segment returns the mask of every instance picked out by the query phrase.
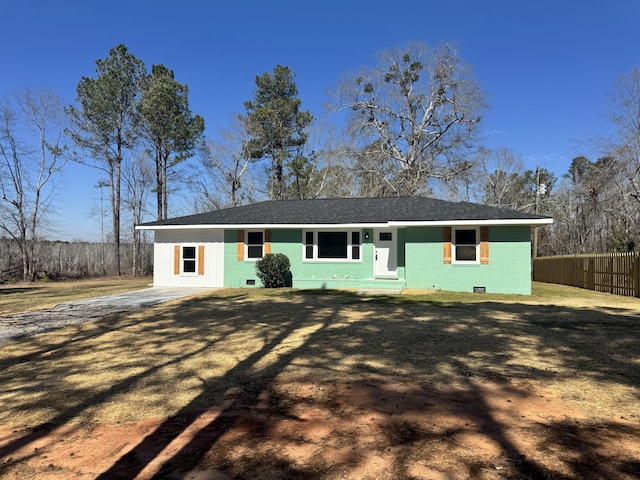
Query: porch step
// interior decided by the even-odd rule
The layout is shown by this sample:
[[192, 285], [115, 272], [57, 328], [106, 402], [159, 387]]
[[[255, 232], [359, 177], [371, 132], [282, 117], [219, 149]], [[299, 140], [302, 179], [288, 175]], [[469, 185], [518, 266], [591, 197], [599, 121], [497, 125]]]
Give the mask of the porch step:
[[357, 295], [398, 295], [402, 293], [402, 288], [362, 288], [357, 291]]
[[360, 292], [366, 293], [371, 292], [380, 294], [398, 294], [405, 288], [406, 282], [404, 279], [381, 279], [369, 278], [365, 279], [353, 278], [339, 279], [327, 278], [321, 279], [315, 278], [311, 279], [307, 278], [293, 278], [293, 287], [300, 289], [354, 289]]
[[391, 279], [370, 278], [366, 279], [359, 279], [359, 288], [362, 290], [385, 290], [396, 291], [400, 292], [405, 288], [406, 282], [404, 279]]

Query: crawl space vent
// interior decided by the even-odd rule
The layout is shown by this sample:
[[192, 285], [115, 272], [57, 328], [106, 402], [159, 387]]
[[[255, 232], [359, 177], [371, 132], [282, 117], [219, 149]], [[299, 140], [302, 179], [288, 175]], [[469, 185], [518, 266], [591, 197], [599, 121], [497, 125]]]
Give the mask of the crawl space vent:
[[473, 292], [476, 293], [486, 293], [486, 287], [473, 287]]

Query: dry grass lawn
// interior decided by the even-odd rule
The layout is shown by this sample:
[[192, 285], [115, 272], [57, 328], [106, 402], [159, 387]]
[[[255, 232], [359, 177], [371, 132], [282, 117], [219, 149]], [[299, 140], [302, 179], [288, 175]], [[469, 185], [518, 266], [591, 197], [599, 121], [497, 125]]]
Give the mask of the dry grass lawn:
[[[127, 314], [118, 314], [1, 346], [0, 365], [0, 447], [0, 477], [15, 478], [435, 478], [638, 478], [640, 469], [640, 300], [537, 283], [532, 297], [414, 292], [394, 297], [358, 296], [350, 292], [305, 291], [221, 290]], [[58, 453], [61, 444], [77, 435], [86, 449], [105, 427], [129, 428], [127, 440], [102, 454], [85, 452], [85, 463], [71, 463], [70, 456], [80, 459], [79, 451]], [[0, 295], [0, 311], [5, 312], [23, 304], [5, 292]], [[37, 296], [48, 306], [61, 287], [47, 285]], [[47, 440], [58, 434], [59, 446]], [[130, 436], [135, 425], [140, 438]]]
[[100, 278], [77, 281], [53, 282], [19, 283], [0, 285], [0, 316], [32, 311], [40, 309], [51, 308], [61, 303], [106, 295], [116, 294], [148, 287], [152, 281], [150, 277], [115, 277], [111, 278]]

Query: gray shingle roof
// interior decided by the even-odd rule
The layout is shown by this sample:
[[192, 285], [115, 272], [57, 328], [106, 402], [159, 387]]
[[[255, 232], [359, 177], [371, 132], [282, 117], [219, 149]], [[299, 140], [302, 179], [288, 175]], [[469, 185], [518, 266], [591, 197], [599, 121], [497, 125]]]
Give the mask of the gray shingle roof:
[[410, 222], [481, 221], [530, 220], [534, 222], [549, 218], [511, 210], [466, 202], [452, 202], [424, 197], [385, 197], [383, 198], [353, 198], [267, 201], [258, 203], [142, 224], [143, 227], [218, 225], [298, 225], [321, 224], [385, 224], [389, 222]]

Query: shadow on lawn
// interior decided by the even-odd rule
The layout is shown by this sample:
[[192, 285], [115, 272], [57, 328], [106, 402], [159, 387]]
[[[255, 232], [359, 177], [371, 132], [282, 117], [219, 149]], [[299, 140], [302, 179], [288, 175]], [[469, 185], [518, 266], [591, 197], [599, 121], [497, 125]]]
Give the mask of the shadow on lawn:
[[0, 288], [0, 295], [5, 296], [18, 295], [22, 294], [26, 292], [30, 293], [33, 292], [37, 293], [37, 291], [43, 289], [36, 287], [12, 287], [10, 288]]
[[[20, 378], [20, 373], [7, 373], [0, 379], [22, 384], [23, 409], [37, 408], [43, 397], [33, 393], [51, 388], [57, 378], [66, 378], [80, 368], [70, 361], [91, 346], [114, 352], [108, 365], [83, 367], [90, 369], [131, 367], [116, 354], [121, 347], [110, 340], [112, 332], [140, 327], [127, 347], [158, 351], [157, 361], [100, 390], [79, 393], [80, 400], [0, 449], [0, 458], [7, 458], [15, 451], [89, 411], [152, 380], [160, 370], [184, 364], [197, 356], [222, 349], [247, 330], [260, 337], [261, 347], [248, 352], [239, 341], [230, 354], [238, 361], [222, 375], [203, 380], [199, 393], [99, 476], [103, 479], [136, 477], [207, 410], [217, 407], [222, 411], [204, 426], [155, 473], [155, 478], [179, 477], [197, 468], [212, 468], [236, 478], [324, 478], [356, 471], [372, 449], [392, 463], [391, 469], [379, 472], [381, 478], [413, 478], [409, 465], [425, 464], [451, 450], [451, 439], [472, 426], [499, 450], [507, 476], [535, 479], [564, 478], [566, 469], [577, 478], [602, 478], [637, 474], [640, 469], [637, 459], [611, 457], [601, 451], [604, 444], [640, 434], [639, 428], [612, 422], [608, 424], [580, 424], [571, 419], [538, 425], [541, 443], [535, 447], [563, 465], [562, 471], [519, 448], [513, 441], [507, 426], [487, 400], [483, 385], [488, 379], [502, 386], [505, 395], [526, 398], [529, 392], [511, 385], [513, 380], [589, 377], [605, 384], [621, 384], [640, 390], [640, 373], [635, 365], [640, 351], [640, 323], [636, 317], [562, 307], [499, 303], [447, 304], [408, 302], [327, 292], [259, 298], [214, 295], [154, 310], [146, 317], [136, 321], [125, 315], [101, 320], [91, 329], [77, 329], [77, 335], [37, 347], [33, 352], [14, 358], [12, 365], [41, 362], [44, 372], [36, 378]], [[357, 431], [339, 430], [318, 440], [305, 436], [293, 438], [280, 429], [283, 424], [305, 423], [304, 413], [314, 408], [348, 426], [358, 419], [372, 417], [381, 425], [376, 439], [360, 437]], [[277, 439], [293, 444], [312, 443], [319, 452], [328, 445], [343, 461], [331, 461], [319, 454], [300, 462], [280, 448]], [[491, 465], [458, 452], [458, 466], [471, 478]], [[163, 345], [197, 339], [198, 347], [173, 355], [163, 355]], [[447, 426], [429, 423], [429, 412], [436, 408], [453, 419]], [[536, 365], [521, 360], [526, 355], [541, 357]], [[315, 393], [301, 393], [301, 384], [312, 385]], [[63, 360], [47, 371], [47, 359]], [[47, 335], [29, 342], [47, 342]], [[237, 448], [251, 446], [244, 454]], [[156, 389], [169, 388], [158, 382]]]

